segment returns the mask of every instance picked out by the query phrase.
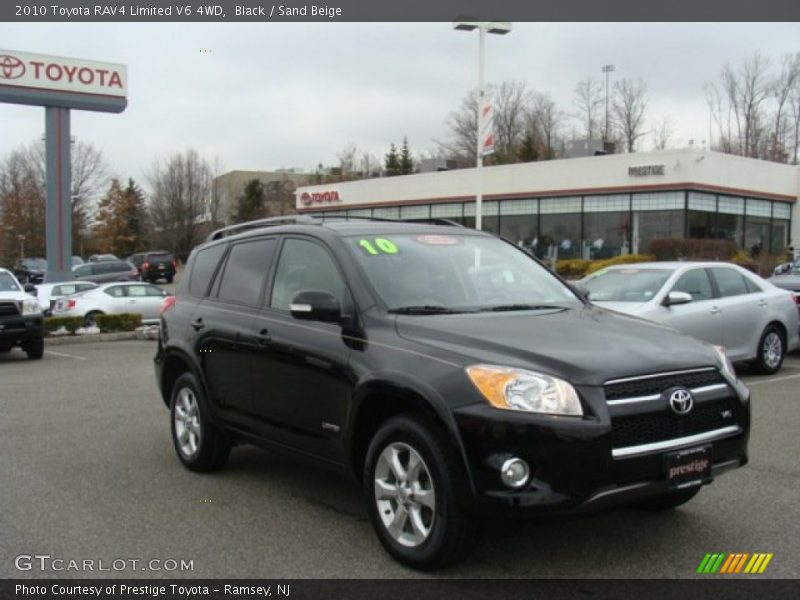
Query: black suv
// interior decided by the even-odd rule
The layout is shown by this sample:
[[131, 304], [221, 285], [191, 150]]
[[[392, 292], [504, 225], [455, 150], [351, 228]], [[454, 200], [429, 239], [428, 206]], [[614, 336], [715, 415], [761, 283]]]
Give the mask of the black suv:
[[150, 251], [152, 252], [140, 253], [133, 256], [133, 264], [138, 268], [143, 281], [149, 281], [154, 282], [160, 279], [164, 279], [168, 283], [172, 283], [176, 272], [176, 261], [174, 257], [170, 252], [164, 251]]
[[594, 307], [515, 244], [469, 228], [429, 224], [301, 217], [249, 223], [219, 231], [191, 254], [175, 297], [164, 301], [155, 367], [158, 386], [169, 411], [174, 445], [182, 464], [198, 472], [222, 467], [232, 445], [241, 441], [287, 448], [347, 469], [362, 483], [370, 517], [382, 544], [394, 558], [417, 568], [434, 568], [459, 559], [470, 547], [480, 515], [552, 515], [622, 503], [663, 510], [685, 503], [716, 476], [746, 463], [750, 415], [748, 389], [736, 378], [723, 351], [662, 326]]
[[46, 258], [22, 258], [14, 265], [13, 272], [18, 281], [24, 284], [28, 283], [35, 284], [42, 283], [46, 274], [48, 266]]

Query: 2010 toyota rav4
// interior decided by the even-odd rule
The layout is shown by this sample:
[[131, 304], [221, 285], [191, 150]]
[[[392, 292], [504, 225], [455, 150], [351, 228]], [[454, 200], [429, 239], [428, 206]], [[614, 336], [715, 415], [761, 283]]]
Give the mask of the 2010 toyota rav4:
[[349, 469], [362, 483], [371, 520], [384, 547], [398, 560], [418, 568], [433, 568], [457, 560], [468, 551], [480, 516], [555, 514], [623, 503], [654, 509], [672, 508], [686, 502], [721, 473], [746, 464], [750, 415], [748, 390], [734, 375], [723, 351], [665, 327], [596, 308], [522, 250], [492, 235], [454, 226], [372, 221], [298, 219], [257, 222], [222, 230], [192, 253], [175, 297], [165, 300], [155, 366], [158, 385], [169, 412], [177, 457], [190, 469], [203, 472], [223, 466], [232, 445], [242, 441], [288, 448]]

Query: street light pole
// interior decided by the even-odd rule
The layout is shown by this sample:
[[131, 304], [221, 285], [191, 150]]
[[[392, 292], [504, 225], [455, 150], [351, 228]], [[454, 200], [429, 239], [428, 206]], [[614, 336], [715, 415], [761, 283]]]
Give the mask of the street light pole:
[[609, 74], [615, 70], [615, 66], [610, 64], [602, 66], [601, 70], [605, 75], [605, 125], [603, 141], [604, 143], [608, 141], [609, 133]]
[[454, 28], [463, 31], [471, 31], [477, 29], [479, 33], [479, 70], [478, 93], [477, 122], [476, 149], [476, 170], [477, 184], [475, 209], [476, 213], [475, 222], [475, 229], [482, 230], [482, 174], [483, 160], [481, 135], [483, 127], [483, 116], [485, 97], [485, 34], [490, 33], [504, 35], [511, 31], [511, 22], [474, 22], [460, 21], [454, 23]]

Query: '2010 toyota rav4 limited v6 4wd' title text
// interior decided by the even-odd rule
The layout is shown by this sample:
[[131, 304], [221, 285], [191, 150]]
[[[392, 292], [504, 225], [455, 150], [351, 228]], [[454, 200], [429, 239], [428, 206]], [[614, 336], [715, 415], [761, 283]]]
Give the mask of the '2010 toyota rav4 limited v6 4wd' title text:
[[750, 417], [748, 389], [736, 378], [722, 350], [664, 327], [594, 307], [525, 252], [491, 235], [455, 226], [299, 217], [255, 222], [221, 230], [193, 252], [175, 297], [164, 301], [156, 363], [157, 383], [170, 410], [173, 439], [179, 459], [190, 469], [203, 472], [223, 466], [232, 445], [241, 441], [286, 447], [350, 469], [362, 483], [370, 517], [381, 543], [395, 559], [422, 569], [451, 563], [466, 554], [482, 514], [543, 515], [624, 503], [662, 510], [683, 504], [720, 473], [746, 464]]

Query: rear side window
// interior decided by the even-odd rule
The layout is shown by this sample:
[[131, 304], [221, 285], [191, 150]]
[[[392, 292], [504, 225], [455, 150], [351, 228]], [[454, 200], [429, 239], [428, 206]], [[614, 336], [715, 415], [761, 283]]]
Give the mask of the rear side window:
[[260, 306], [263, 286], [272, 258], [275, 248], [275, 238], [268, 238], [234, 244], [229, 254], [220, 284], [218, 295], [220, 300], [244, 304], [252, 306]]
[[218, 244], [199, 251], [194, 259], [189, 285], [189, 291], [192, 296], [201, 298], [206, 296], [212, 278], [219, 262], [226, 248], [225, 244]]
[[116, 263], [111, 263], [113, 272], [121, 272], [131, 270], [132, 266], [127, 263], [123, 262]]
[[164, 263], [172, 263], [174, 259], [170, 253], [164, 252], [160, 252], [156, 253], [149, 253], [146, 257], [146, 261], [150, 263], [157, 263], [155, 264]]
[[748, 289], [745, 282], [745, 278], [738, 272], [733, 269], [727, 268], [712, 268], [711, 270], [716, 281], [719, 292], [721, 297], [727, 297], [741, 295], [749, 293]]
[[76, 277], [83, 277], [88, 276], [92, 274], [92, 269], [91, 265], [84, 264], [77, 268], [73, 272]]
[[105, 289], [104, 292], [108, 295], [117, 298], [125, 296], [125, 290], [123, 286], [113, 286]]

